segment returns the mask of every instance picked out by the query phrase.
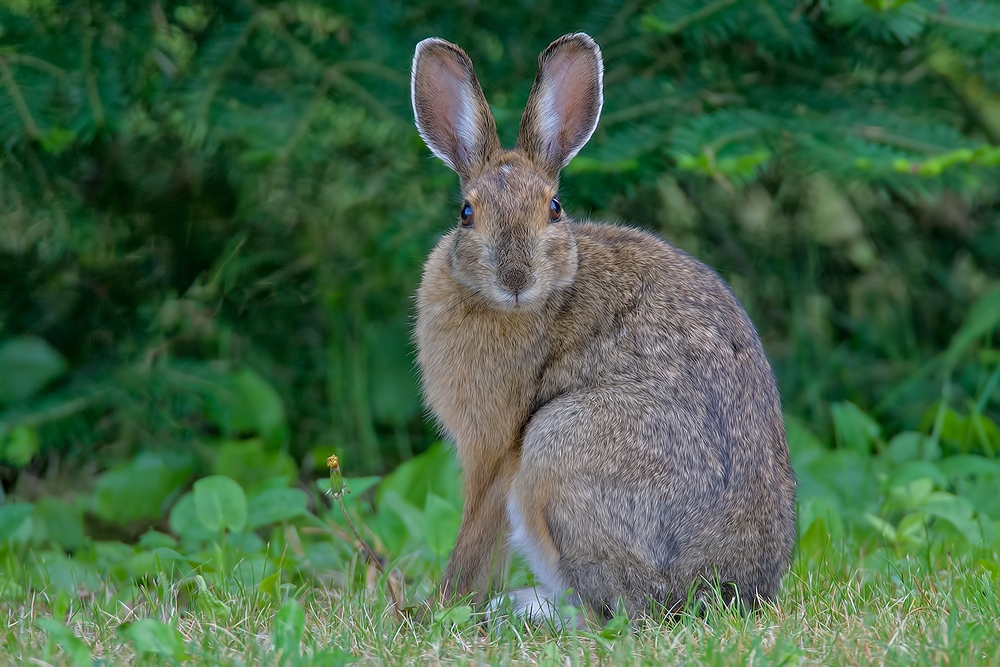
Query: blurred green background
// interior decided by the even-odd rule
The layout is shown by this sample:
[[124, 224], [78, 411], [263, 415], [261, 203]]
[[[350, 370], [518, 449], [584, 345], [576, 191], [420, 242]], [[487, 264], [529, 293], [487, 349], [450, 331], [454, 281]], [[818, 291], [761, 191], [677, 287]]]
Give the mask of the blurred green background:
[[[348, 475], [382, 474], [429, 448], [439, 437], [420, 400], [410, 333], [414, 295], [424, 257], [458, 216], [458, 179], [424, 147], [411, 122], [408, 70], [415, 42], [430, 35], [450, 39], [470, 53], [507, 145], [513, 141], [541, 49], [562, 33], [586, 30], [604, 49], [606, 102], [597, 134], [563, 174], [561, 198], [568, 214], [649, 228], [714, 267], [734, 289], [759, 329], [776, 372], [794, 441], [862, 457], [842, 461], [846, 476], [860, 459], [890, 452], [889, 433], [924, 433], [891, 450], [900, 460], [968, 455], [991, 459], [1000, 451], [996, 335], [1000, 305], [1000, 4], [974, 0], [680, 0], [460, 2], [221, 2], [0, 0], [0, 475], [5, 496], [33, 502], [69, 497], [73, 512], [53, 511], [80, 539], [59, 538], [68, 550], [93, 535], [133, 536], [162, 517], [195, 478], [215, 472], [237, 479], [247, 489], [276, 475], [316, 477], [327, 455], [337, 452]], [[909, 450], [929, 436], [933, 454]], [[803, 494], [818, 489], [805, 474]]]

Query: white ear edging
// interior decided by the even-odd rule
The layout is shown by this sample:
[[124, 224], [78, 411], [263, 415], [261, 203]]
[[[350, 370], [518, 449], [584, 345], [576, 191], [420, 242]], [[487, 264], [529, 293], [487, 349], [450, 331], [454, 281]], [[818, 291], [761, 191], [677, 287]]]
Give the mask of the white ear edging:
[[411, 70], [411, 103], [418, 132], [432, 153], [461, 175], [468, 175], [497, 144], [495, 124], [474, 74], [471, 62], [466, 54], [456, 46], [440, 38], [426, 38], [416, 45]]
[[[590, 140], [597, 128], [603, 108], [604, 97], [603, 92], [603, 80], [604, 70], [602, 53], [598, 44], [587, 34], [582, 32], [568, 35], [563, 39], [578, 39], [588, 44], [596, 60], [597, 70], [597, 107], [593, 122], [588, 131], [576, 145], [568, 151], [561, 163], [560, 168], [565, 167]], [[555, 92], [551, 90], [540, 91], [543, 95], [539, 102], [540, 117], [539, 122], [539, 131], [547, 138], [550, 145], [555, 139], [561, 125], [562, 119], [557, 112], [554, 98]]]

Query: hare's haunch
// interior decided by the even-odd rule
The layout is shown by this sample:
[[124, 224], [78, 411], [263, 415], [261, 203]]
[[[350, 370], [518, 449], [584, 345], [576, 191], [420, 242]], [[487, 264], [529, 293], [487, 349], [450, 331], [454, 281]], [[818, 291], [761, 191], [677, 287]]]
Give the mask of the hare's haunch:
[[501, 148], [493, 118], [466, 53], [440, 38], [418, 44], [412, 70], [412, 100], [418, 130], [431, 150], [459, 174], [464, 199], [455, 228], [438, 243], [426, 263], [418, 295], [416, 335], [426, 401], [455, 445], [463, 472], [466, 497], [461, 529], [442, 584], [446, 595], [474, 593], [480, 602], [504, 562], [507, 539], [526, 556], [543, 590], [514, 596], [515, 606], [528, 615], [545, 607], [534, 596], [557, 597], [569, 590], [594, 613], [609, 614], [622, 602], [631, 615], [642, 615], [653, 602], [673, 609], [715, 587], [749, 607], [774, 597], [794, 547], [794, 487], [776, 383], [754, 327], [729, 289], [711, 269], [655, 236], [629, 228], [571, 221], [556, 200], [559, 172], [592, 136], [603, 104], [600, 48], [585, 34], [560, 37], [543, 52], [514, 150]]

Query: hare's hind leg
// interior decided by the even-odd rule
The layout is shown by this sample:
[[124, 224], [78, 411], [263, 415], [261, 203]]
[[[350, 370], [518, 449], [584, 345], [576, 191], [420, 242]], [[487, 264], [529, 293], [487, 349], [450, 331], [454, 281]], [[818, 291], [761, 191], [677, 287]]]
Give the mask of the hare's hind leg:
[[[544, 524], [544, 518], [540, 512], [524, 513], [516, 490], [512, 488], [508, 498], [507, 515], [511, 529], [510, 538], [512, 546], [525, 556], [539, 584], [535, 587], [513, 590], [495, 598], [489, 604], [488, 616], [493, 617], [508, 611], [535, 623], [551, 623], [560, 628], [575, 624], [581, 628], [585, 623], [585, 618], [580, 613], [572, 613], [571, 608], [576, 600], [566, 595], [567, 588], [558, 571], [559, 556]], [[538, 502], [532, 502], [533, 509], [539, 507]], [[535, 492], [543, 492], [542, 488], [535, 487]]]
[[515, 480], [508, 497], [507, 508], [507, 515], [510, 527], [510, 542], [528, 561], [533, 573], [540, 583], [544, 597], [552, 600], [566, 593], [567, 585], [559, 573], [559, 553], [550, 535], [542, 510], [544, 508], [546, 492], [545, 485], [534, 485], [528, 490], [521, 488]]
[[[710, 466], [681, 460], [681, 455], [662, 445], [663, 435], [655, 428], [657, 415], [648, 408], [660, 399], [655, 393], [634, 387], [600, 388], [558, 397], [537, 412], [524, 432], [520, 466], [512, 484], [508, 509], [514, 545], [527, 557], [537, 577], [553, 595], [572, 588], [575, 597], [592, 612], [605, 618], [615, 614], [622, 604], [631, 616], [646, 615], [651, 601], [671, 609], [683, 598], [698, 569], [700, 532], [690, 526], [697, 525], [704, 505], [696, 497], [714, 487], [705, 472]], [[679, 449], [685, 457], [694, 458], [690, 451]]]

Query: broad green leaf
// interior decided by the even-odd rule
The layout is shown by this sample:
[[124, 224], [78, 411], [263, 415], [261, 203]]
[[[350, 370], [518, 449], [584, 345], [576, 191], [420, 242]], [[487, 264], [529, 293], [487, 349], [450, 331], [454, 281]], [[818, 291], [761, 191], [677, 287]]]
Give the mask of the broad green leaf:
[[889, 459], [896, 464], [901, 464], [918, 459], [927, 458], [926, 453], [930, 451], [929, 437], [922, 433], [911, 431], [906, 431], [893, 436], [888, 445], [887, 450]]
[[0, 429], [0, 442], [2, 446], [0, 450], [0, 460], [9, 465], [16, 467], [22, 467], [29, 463], [39, 450], [40, 443], [36, 431], [31, 425], [22, 424], [14, 427], [4, 439]]
[[175, 628], [157, 619], [147, 618], [135, 622], [129, 626], [125, 632], [126, 636], [132, 641], [138, 653], [149, 653], [166, 656], [172, 658], [182, 658], [185, 653], [185, 644], [182, 636]]
[[1000, 519], [1000, 474], [980, 474], [966, 477], [949, 475], [960, 495], [971, 503], [979, 514], [985, 514], [995, 519]]
[[169, 525], [172, 532], [184, 540], [193, 541], [203, 541], [212, 540], [216, 535], [211, 531], [207, 530], [199, 519], [193, 492], [188, 492], [183, 495], [172, 508], [169, 517]]
[[424, 541], [426, 535], [423, 512], [405, 500], [396, 491], [389, 491], [384, 495], [379, 504], [375, 521], [369, 522], [369, 526], [377, 532], [390, 551], [395, 552], [403, 549], [405, 545], [415, 546]]
[[277, 488], [263, 491], [250, 499], [247, 504], [247, 510], [246, 529], [251, 530], [270, 524], [294, 518], [305, 513], [308, 502], [306, 494], [299, 489], [287, 488]]
[[12, 503], [0, 506], [0, 541], [5, 541], [11, 538], [22, 526], [32, 513], [34, 505], [26, 503]]
[[241, 485], [247, 491], [268, 480], [281, 476], [285, 478], [283, 486], [287, 486], [297, 477], [297, 468], [295, 463], [287, 453], [280, 451], [269, 451], [265, 442], [260, 437], [247, 440], [229, 440], [220, 442], [216, 447], [216, 454], [212, 469], [215, 474], [229, 477]]
[[454, 546], [461, 520], [460, 512], [450, 503], [432, 493], [427, 498], [424, 513], [424, 529], [427, 542], [433, 552], [440, 557], [448, 554]]
[[280, 572], [278, 572], [261, 578], [257, 587], [260, 592], [276, 600], [278, 595], [278, 588], [280, 584]]
[[[248, 589], [260, 586], [266, 578], [277, 572], [277, 564], [261, 555], [246, 555], [237, 563], [231, 574], [233, 580], [238, 586]], [[279, 582], [274, 584], [277, 588]]]
[[933, 498], [935, 484], [932, 478], [920, 477], [907, 483], [888, 487], [888, 499], [891, 504], [906, 509], [917, 509]]
[[838, 504], [825, 498], [810, 498], [801, 503], [799, 513], [799, 525], [802, 535], [806, 534], [816, 520], [820, 518], [823, 522], [822, 529], [826, 539], [840, 539], [845, 533], [843, 513]]
[[383, 479], [378, 488], [378, 499], [380, 503], [386, 493], [393, 491], [410, 504], [417, 507], [423, 507], [428, 493], [434, 493], [447, 500], [459, 498], [460, 492], [460, 472], [454, 456], [450, 448], [441, 443], [437, 443], [422, 454], [404, 463]]
[[959, 477], [964, 477], [980, 475], [1000, 475], [1000, 462], [977, 455], [966, 454], [948, 457], [937, 463], [938, 467], [947, 478], [952, 479]]
[[789, 449], [793, 458], [810, 451], [822, 451], [826, 449], [821, 440], [812, 433], [802, 421], [786, 414], [785, 419], [786, 432]]
[[467, 623], [472, 617], [472, 608], [467, 605], [460, 605], [439, 611], [434, 614], [434, 623], [450, 625], [461, 625]]
[[608, 621], [598, 634], [608, 640], [617, 640], [630, 633], [630, 625], [628, 616], [624, 614], [617, 614]]
[[267, 547], [265, 543], [256, 533], [251, 530], [245, 530], [237, 532], [231, 532], [226, 535], [226, 543], [237, 551], [245, 554], [262, 552]]
[[231, 435], [238, 435], [242, 433], [254, 433], [260, 435], [268, 444], [277, 445], [287, 436], [287, 427], [284, 404], [276, 390], [262, 378], [250, 369], [244, 369], [239, 373], [219, 378], [216, 385], [217, 389], [211, 393], [211, 398], [209, 414], [224, 432]]
[[872, 457], [853, 450], [838, 449], [825, 452], [808, 466], [808, 471], [813, 478], [824, 485], [836, 499], [841, 509], [850, 511], [864, 509], [880, 495], [881, 489], [878, 481], [872, 473]]
[[895, 469], [887, 479], [886, 488], [900, 487], [905, 486], [918, 479], [923, 478], [930, 479], [937, 487], [942, 488], [947, 486], [948, 482], [945, 476], [935, 464], [928, 461], [911, 461]]
[[274, 647], [284, 661], [299, 654], [299, 649], [305, 623], [305, 615], [299, 603], [294, 599], [289, 599], [281, 608], [276, 615], [272, 637]]
[[0, 404], [15, 402], [29, 398], [51, 381], [63, 374], [66, 368], [66, 364], [62, 356], [44, 340], [38, 337], [25, 335], [3, 341], [0, 345]]
[[99, 590], [104, 573], [99, 573], [94, 565], [78, 559], [69, 558], [61, 551], [43, 551], [35, 550], [27, 567], [29, 576], [34, 585], [52, 592], [61, 592], [71, 596], [77, 595], [83, 590], [94, 591]]
[[927, 544], [928, 536], [927, 526], [928, 522], [928, 516], [922, 512], [915, 512], [905, 515], [896, 528], [896, 532], [898, 540], [901, 544], [922, 545]]
[[873, 445], [879, 438], [881, 430], [879, 424], [855, 405], [849, 402], [842, 402], [831, 405], [831, 411], [834, 422], [838, 447], [866, 454], [870, 453]]
[[894, 527], [884, 519], [866, 512], [862, 517], [883, 536], [887, 540], [894, 544], [897, 540], [897, 533]]
[[72, 663], [78, 667], [88, 667], [91, 663], [91, 656], [89, 648], [85, 642], [78, 637], [64, 625], [53, 618], [44, 617], [37, 620], [37, 625], [48, 634], [50, 640], [60, 646], [69, 656]]
[[950, 444], [961, 451], [968, 452], [978, 441], [977, 435], [974, 431], [974, 425], [971, 419], [951, 408], [944, 408], [941, 424], [940, 437], [942, 441]]
[[50, 542], [68, 551], [73, 551], [81, 547], [85, 542], [85, 537], [82, 516], [82, 510], [60, 499], [51, 497], [43, 497], [36, 502], [32, 515], [35, 534], [34, 539], [39, 542]]
[[830, 533], [826, 526], [826, 522], [823, 517], [817, 516], [811, 523], [799, 541], [799, 549], [805, 554], [813, 558], [817, 557], [825, 551], [830, 543], [831, 539]]
[[345, 554], [344, 556], [345, 545], [334, 545], [327, 541], [311, 542], [306, 547], [306, 560], [311, 568], [318, 572], [328, 572], [336, 570], [342, 570], [345, 566]]
[[992, 521], [990, 517], [983, 513], [977, 513], [976, 516], [982, 538], [982, 544], [987, 547], [994, 546], [1000, 533], [996, 522]]
[[248, 488], [244, 486], [248, 499], [267, 491], [275, 489], [284, 489], [288, 488], [291, 480], [290, 476], [282, 475], [274, 477], [268, 477]]
[[196, 603], [201, 611], [213, 619], [225, 621], [229, 619], [231, 615], [231, 608], [220, 600], [208, 586], [204, 578], [200, 575], [196, 575], [195, 580], [197, 588], [196, 599]]
[[994, 582], [1000, 585], [1000, 566], [993, 562], [983, 559], [981, 559], [976, 561], [977, 568], [982, 569], [990, 575]]
[[972, 544], [978, 546], [984, 543], [984, 536], [978, 521], [974, 516], [972, 505], [960, 498], [950, 494], [935, 494], [935, 498], [923, 504], [921, 510], [930, 515], [949, 522]]
[[173, 537], [150, 528], [140, 536], [139, 541], [140, 546], [147, 549], [169, 548], [172, 549], [177, 547], [177, 541]]
[[129, 462], [101, 475], [98, 480], [92, 498], [92, 509], [97, 516], [106, 521], [121, 524], [125, 524], [145, 519], [162, 518], [166, 502], [186, 484], [193, 471], [193, 461], [190, 453], [164, 452], [160, 453], [142, 452]]
[[247, 522], [247, 503], [244, 491], [236, 482], [227, 477], [216, 475], [195, 482], [193, 491], [195, 507], [199, 520], [206, 529], [213, 532], [218, 532], [225, 528], [231, 531], [242, 531]]

